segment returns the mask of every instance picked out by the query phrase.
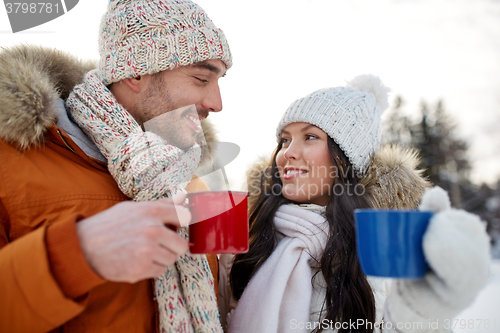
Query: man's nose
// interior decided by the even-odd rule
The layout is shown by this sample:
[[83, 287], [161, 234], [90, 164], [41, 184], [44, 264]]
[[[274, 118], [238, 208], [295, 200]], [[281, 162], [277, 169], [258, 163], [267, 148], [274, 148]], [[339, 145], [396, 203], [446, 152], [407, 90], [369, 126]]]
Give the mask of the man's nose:
[[218, 112], [222, 110], [222, 102], [219, 85], [218, 83], [213, 83], [210, 87], [207, 91], [207, 92], [202, 102], [202, 107], [210, 111], [211, 112]]

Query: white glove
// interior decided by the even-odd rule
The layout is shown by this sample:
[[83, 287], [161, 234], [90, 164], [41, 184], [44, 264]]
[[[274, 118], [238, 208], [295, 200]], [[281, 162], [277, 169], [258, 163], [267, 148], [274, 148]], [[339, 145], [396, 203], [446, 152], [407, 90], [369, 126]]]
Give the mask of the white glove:
[[447, 332], [452, 323], [452, 319], [471, 304], [479, 292], [485, 285], [488, 279], [490, 258], [489, 238], [485, 230], [485, 225], [478, 217], [463, 210], [451, 209], [447, 193], [439, 187], [435, 187], [425, 192], [418, 210], [425, 211], [433, 211], [434, 214], [424, 235], [423, 244], [424, 255], [431, 269], [424, 278], [417, 280], [398, 280], [393, 283], [391, 293], [386, 304], [385, 319], [391, 321], [393, 327], [397, 325], [398, 331], [407, 333], [420, 332]]

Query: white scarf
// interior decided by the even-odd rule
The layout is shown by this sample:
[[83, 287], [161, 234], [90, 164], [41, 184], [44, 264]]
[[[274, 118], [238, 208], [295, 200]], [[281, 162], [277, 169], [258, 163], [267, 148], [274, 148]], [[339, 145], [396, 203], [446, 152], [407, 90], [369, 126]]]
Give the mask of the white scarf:
[[232, 316], [229, 325], [229, 333], [235, 333], [298, 332], [291, 329], [292, 321], [306, 324], [310, 317], [310, 307], [312, 292], [312, 274], [310, 264], [315, 263], [320, 259], [328, 239], [329, 227], [325, 217], [317, 213], [293, 205], [281, 205], [274, 218], [274, 224], [277, 230], [285, 236], [279, 243], [271, 255], [252, 277], [244, 291]]
[[[170, 145], [158, 135], [150, 132], [144, 132], [136, 121], [117, 101], [113, 95], [99, 79], [95, 70], [86, 74], [83, 83], [75, 87], [66, 103], [75, 122], [95, 143], [101, 152], [108, 160], [108, 169], [123, 193], [137, 201], [148, 201], [170, 196], [183, 189], [190, 180], [199, 165], [201, 153], [199, 145], [185, 151]], [[165, 275], [155, 278], [155, 296], [159, 305], [160, 332], [222, 332], [219, 317], [213, 279], [205, 255], [195, 255], [188, 253], [179, 257], [174, 265], [167, 267]], [[188, 237], [187, 228], [179, 229], [181, 236]]]

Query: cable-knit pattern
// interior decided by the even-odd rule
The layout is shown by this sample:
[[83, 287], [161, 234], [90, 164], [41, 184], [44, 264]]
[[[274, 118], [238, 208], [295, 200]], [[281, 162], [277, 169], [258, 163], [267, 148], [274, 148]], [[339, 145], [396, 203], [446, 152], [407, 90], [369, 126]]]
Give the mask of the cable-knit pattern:
[[219, 59], [224, 62], [227, 68], [232, 67], [232, 58], [228, 43], [223, 31], [216, 26], [200, 6], [189, 0], [166, 0], [162, 1], [142, 0], [110, 0], [108, 9], [101, 22], [99, 40], [99, 51], [100, 55], [99, 74], [102, 81], [107, 85], [128, 78], [146, 74], [151, 74], [188, 65], [210, 59]]
[[109, 157], [108, 164], [110, 171], [123, 193], [137, 201], [145, 201], [167, 196], [168, 197], [184, 188], [190, 180], [200, 162], [201, 154], [201, 148], [197, 145], [187, 151], [182, 150], [174, 146], [166, 144], [166, 141], [159, 136], [151, 132], [141, 132], [139, 133], [131, 133], [129, 137], [117, 144]]

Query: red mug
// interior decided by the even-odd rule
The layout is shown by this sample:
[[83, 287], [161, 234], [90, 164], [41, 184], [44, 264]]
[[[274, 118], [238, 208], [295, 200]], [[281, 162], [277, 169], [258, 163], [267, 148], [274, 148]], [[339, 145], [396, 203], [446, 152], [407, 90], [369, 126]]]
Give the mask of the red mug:
[[248, 216], [248, 193], [239, 191], [208, 191], [204, 192], [187, 193], [187, 198], [188, 202], [185, 206], [189, 208], [192, 215], [192, 219], [189, 229], [190, 252], [194, 254], [218, 254], [229, 253], [234, 254], [247, 252], [249, 245]]

